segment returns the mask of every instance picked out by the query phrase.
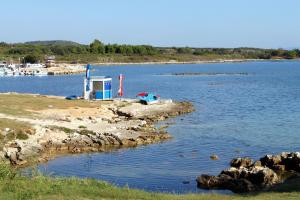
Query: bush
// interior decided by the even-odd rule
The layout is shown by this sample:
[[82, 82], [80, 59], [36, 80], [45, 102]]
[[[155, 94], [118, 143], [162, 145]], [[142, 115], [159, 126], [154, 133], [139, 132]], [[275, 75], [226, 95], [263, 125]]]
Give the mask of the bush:
[[27, 63], [38, 63], [40, 60], [39, 56], [35, 55], [28, 55], [24, 57], [24, 62]]
[[16, 136], [16, 139], [23, 140], [27, 140], [29, 138], [27, 134], [26, 135], [23, 131], [19, 131]]

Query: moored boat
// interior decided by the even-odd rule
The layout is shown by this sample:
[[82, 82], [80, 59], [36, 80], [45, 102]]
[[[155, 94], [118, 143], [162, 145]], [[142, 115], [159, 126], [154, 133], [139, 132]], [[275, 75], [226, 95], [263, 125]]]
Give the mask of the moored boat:
[[48, 74], [48, 72], [43, 70], [37, 70], [33, 72], [33, 75], [36, 76], [47, 76]]

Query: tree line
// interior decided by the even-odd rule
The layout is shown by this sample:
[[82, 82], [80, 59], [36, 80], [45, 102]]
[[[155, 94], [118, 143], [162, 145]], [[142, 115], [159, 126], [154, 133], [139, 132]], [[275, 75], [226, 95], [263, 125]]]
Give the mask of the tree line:
[[289, 59], [300, 58], [300, 50], [298, 49], [291, 50], [277, 49], [240, 48], [210, 48], [170, 47], [172, 48], [164, 47], [155, 47], [148, 45], [129, 45], [109, 44], [105, 44], [99, 40], [96, 39], [88, 45], [84, 45], [72, 42], [53, 42], [49, 41], [45, 42], [35, 42], [11, 44], [0, 42], [0, 55], [17, 56], [27, 56], [36, 57], [36, 60], [40, 59], [41, 60], [44, 55], [66, 56], [75, 54], [90, 55], [112, 55], [135, 56], [169, 55], [182, 55], [205, 56], [215, 55], [216, 56], [235, 56], [247, 59], [261, 59], [282, 58]]
[[47, 45], [23, 44], [9, 44], [2, 42], [0, 44], [0, 48], [7, 48], [3, 53], [10, 55], [25, 55], [29, 54], [42, 55], [54, 55], [65, 56], [71, 54], [116, 54], [129, 55], [127, 56], [134, 55], [153, 55], [158, 53], [156, 48], [149, 45], [126, 45], [110, 44], [104, 45], [100, 40], [95, 40], [89, 45], [82, 45], [78, 44], [68, 45], [70, 44], [62, 45], [51, 44]]
[[179, 54], [192, 54], [201, 56], [210, 55], [238, 55], [244, 57], [242, 58], [255, 59], [269, 59], [278, 57], [279, 58], [291, 59], [300, 58], [300, 50], [298, 49], [289, 50], [279, 49], [269, 49], [247, 48], [197, 48], [193, 49], [193, 48], [186, 47], [184, 48], [175, 48]]

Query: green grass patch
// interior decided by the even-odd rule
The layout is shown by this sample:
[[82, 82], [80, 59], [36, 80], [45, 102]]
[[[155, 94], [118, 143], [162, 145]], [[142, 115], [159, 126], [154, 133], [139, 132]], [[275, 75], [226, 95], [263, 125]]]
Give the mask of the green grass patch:
[[51, 178], [37, 174], [31, 177], [25, 177], [18, 174], [12, 169], [8, 165], [0, 164], [0, 199], [10, 200], [11, 199], [17, 200], [36, 199], [58, 199], [65, 200], [82, 199], [86, 200], [107, 199], [121, 199], [119, 200], [127, 199], [156, 200], [233, 200], [277, 200], [286, 199], [284, 200], [293, 199], [298, 200], [300, 197], [299, 187], [297, 191], [274, 192], [266, 193], [267, 192], [245, 195], [230, 195], [208, 194], [190, 194], [182, 195], [170, 194], [154, 193], [137, 190], [126, 187], [116, 187], [105, 182], [92, 179], [64, 178]]
[[81, 131], [80, 129], [79, 134], [84, 135], [90, 135], [88, 134], [92, 135], [96, 135], [96, 133], [92, 131], [85, 129], [82, 130]]
[[21, 131], [17, 133], [16, 138], [16, 139], [23, 140], [27, 140], [29, 138], [27, 134], [26, 134], [22, 131]]
[[64, 132], [68, 134], [71, 134], [76, 132], [77, 131], [69, 128], [57, 126], [50, 126], [49, 128], [52, 130], [58, 130]]
[[[2, 149], [4, 144], [9, 141], [16, 139], [26, 140], [28, 137], [27, 132], [34, 132], [33, 129], [30, 124], [27, 123], [14, 120], [2, 118], [0, 118], [0, 129], [1, 133], [0, 142], [0, 149]], [[8, 130], [8, 131], [6, 130], [7, 128]]]

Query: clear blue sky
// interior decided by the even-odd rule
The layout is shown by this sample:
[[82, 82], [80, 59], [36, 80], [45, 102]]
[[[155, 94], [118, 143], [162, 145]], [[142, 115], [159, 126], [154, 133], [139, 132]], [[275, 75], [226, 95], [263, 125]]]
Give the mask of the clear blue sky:
[[183, 46], [206, 47], [239, 47], [243, 46], [273, 48], [289, 48], [300, 47], [300, 0], [294, 0], [46, 0], [7, 0], [1, 1], [0, 36], [0, 41], [11, 42], [20, 42], [36, 40], [52, 40], [57, 39], [70, 40], [86, 44], [97, 38], [106, 43], [135, 44], [149, 44], [157, 46]]

